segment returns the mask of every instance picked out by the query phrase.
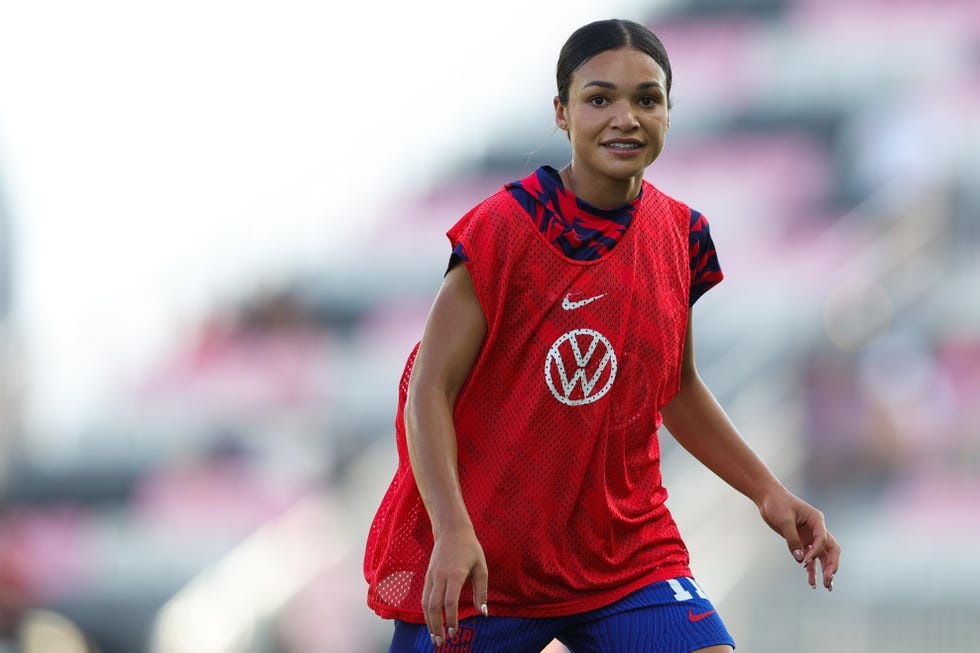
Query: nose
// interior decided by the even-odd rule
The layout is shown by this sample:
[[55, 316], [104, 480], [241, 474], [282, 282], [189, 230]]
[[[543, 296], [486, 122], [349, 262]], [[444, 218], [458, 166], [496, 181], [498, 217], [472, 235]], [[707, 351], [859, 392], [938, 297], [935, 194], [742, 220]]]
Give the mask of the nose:
[[638, 121], [632, 107], [629, 102], [617, 102], [614, 106], [610, 122], [610, 126], [624, 131], [630, 131], [638, 126]]

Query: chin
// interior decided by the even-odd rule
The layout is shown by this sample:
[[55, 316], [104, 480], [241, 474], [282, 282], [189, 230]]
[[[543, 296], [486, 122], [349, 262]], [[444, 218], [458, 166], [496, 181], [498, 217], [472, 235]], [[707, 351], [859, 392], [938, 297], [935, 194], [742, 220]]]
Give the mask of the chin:
[[652, 164], [656, 157], [643, 157], [642, 159], [632, 160], [610, 161], [604, 168], [606, 174], [614, 178], [625, 180], [635, 177], [637, 175], [643, 174], [647, 167]]
[[610, 178], [625, 182], [633, 180], [638, 176], [643, 176], [647, 167], [653, 162], [633, 165], [626, 166], [622, 165], [608, 168], [606, 173]]

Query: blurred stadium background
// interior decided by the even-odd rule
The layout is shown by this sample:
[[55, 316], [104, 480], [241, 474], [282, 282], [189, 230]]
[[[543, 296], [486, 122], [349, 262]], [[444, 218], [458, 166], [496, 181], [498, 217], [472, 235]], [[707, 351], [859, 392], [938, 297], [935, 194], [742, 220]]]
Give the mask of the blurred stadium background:
[[104, 0], [93, 3], [0, 3], [0, 653], [306, 653], [385, 650], [391, 627], [366, 609], [360, 557], [368, 523], [394, 468], [392, 421], [398, 371], [416, 338], [447, 259], [444, 231], [479, 198], [541, 164], [567, 161], [567, 145], [552, 125], [553, 65], [565, 36], [585, 21], [617, 15], [647, 23], [665, 40], [674, 69], [672, 129], [664, 155], [648, 170], [651, 181], [709, 216], [727, 279], [696, 307], [699, 367], [748, 440], [793, 489], [822, 508], [846, 551], [833, 593], [814, 592], [749, 502], [723, 486], [663, 436], [669, 502], [692, 550], [694, 570], [746, 651], [974, 651], [980, 649], [980, 64], [980, 5], [973, 0], [712, 0], [541, 4], [428, 2], [325, 9], [327, 3], [175, 2], [160, 6]]

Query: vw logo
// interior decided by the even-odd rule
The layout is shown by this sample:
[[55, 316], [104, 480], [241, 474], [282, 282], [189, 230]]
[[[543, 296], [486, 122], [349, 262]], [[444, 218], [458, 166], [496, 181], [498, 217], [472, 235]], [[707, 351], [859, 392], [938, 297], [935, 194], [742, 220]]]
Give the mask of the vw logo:
[[550, 348], [546, 357], [544, 373], [547, 384], [553, 395], [559, 402], [571, 406], [583, 405], [595, 402], [606, 394], [612, 386], [616, 375], [617, 361], [612, 345], [607, 338], [598, 332], [590, 329], [577, 329], [568, 332], [559, 337]]

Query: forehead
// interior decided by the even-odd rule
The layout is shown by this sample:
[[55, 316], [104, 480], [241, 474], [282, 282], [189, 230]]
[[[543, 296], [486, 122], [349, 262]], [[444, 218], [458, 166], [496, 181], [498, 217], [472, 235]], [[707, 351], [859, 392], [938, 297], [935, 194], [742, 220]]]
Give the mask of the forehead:
[[593, 81], [601, 81], [632, 86], [640, 83], [656, 81], [662, 86], [666, 86], [666, 76], [660, 65], [646, 52], [630, 47], [604, 51], [587, 60], [574, 71], [572, 78], [572, 85], [583, 85]]

